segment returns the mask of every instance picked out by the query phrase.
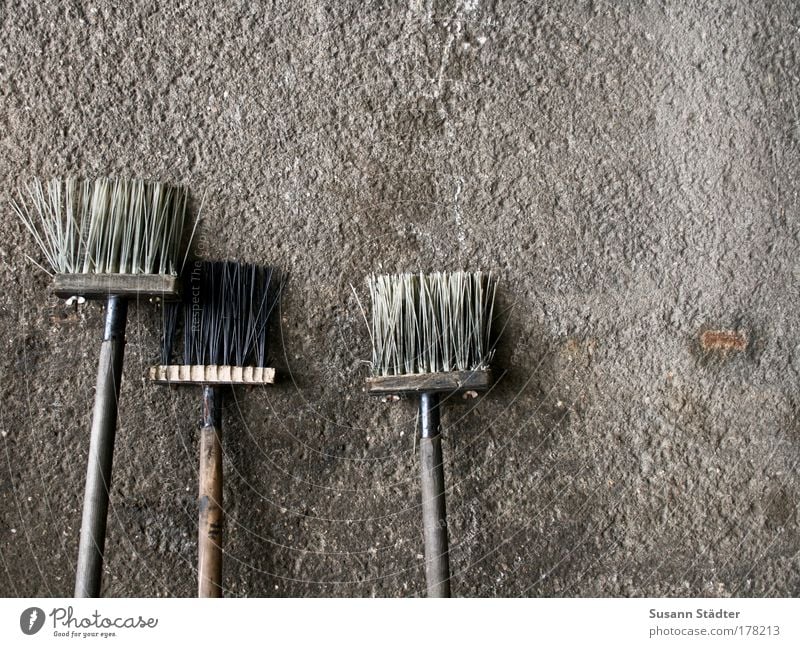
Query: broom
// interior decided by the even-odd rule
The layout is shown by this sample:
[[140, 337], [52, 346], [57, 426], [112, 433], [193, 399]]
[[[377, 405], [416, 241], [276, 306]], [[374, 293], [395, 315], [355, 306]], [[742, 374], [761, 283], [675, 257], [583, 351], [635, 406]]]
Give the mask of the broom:
[[496, 286], [491, 274], [472, 272], [437, 273], [430, 274], [372, 275], [368, 281], [372, 305], [371, 336], [373, 351], [371, 364], [372, 374], [366, 381], [368, 393], [391, 399], [400, 394], [419, 395], [421, 483], [426, 585], [428, 597], [450, 597], [449, 554], [441, 439], [440, 394], [462, 393], [474, 397], [491, 386], [492, 378], [489, 366], [493, 353], [490, 336]]
[[[266, 367], [269, 319], [280, 294], [282, 285], [274, 268], [231, 262], [197, 262], [183, 275], [183, 301], [179, 304], [165, 304], [161, 365], [150, 368], [150, 379], [159, 384], [185, 385], [189, 384], [202, 386], [203, 410], [200, 438], [198, 552], [198, 597], [222, 597], [222, 527], [224, 514], [222, 504], [222, 430], [221, 411], [224, 385], [259, 385], [275, 383], [275, 369]], [[173, 350], [177, 337], [181, 309], [183, 322], [183, 349], [182, 364], [173, 363]]]
[[75, 588], [75, 597], [98, 597], [100, 590], [118, 404], [124, 349], [128, 299], [143, 296], [172, 297], [177, 295], [176, 265], [184, 226], [187, 191], [157, 182], [149, 183], [140, 180], [110, 179], [84, 180], [55, 178], [46, 183], [36, 179], [29, 185], [27, 196], [21, 194], [12, 204], [25, 227], [41, 250], [52, 272], [29, 257], [32, 262], [53, 277], [53, 291], [56, 296], [69, 299], [107, 299], [104, 333], [101, 346], [91, 432]]

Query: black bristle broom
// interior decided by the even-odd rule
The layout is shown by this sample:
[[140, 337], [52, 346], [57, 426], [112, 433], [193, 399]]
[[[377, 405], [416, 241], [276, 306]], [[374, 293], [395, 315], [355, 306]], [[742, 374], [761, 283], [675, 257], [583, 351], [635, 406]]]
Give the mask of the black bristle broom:
[[390, 399], [402, 394], [419, 396], [421, 485], [427, 597], [450, 597], [451, 592], [440, 413], [440, 395], [460, 393], [472, 397], [492, 386], [492, 376], [489, 366], [492, 357], [491, 332], [496, 284], [491, 274], [480, 272], [374, 275], [368, 279], [371, 302], [372, 375], [366, 381], [368, 393]]
[[53, 294], [66, 299], [106, 299], [107, 305], [97, 376], [75, 586], [75, 597], [97, 597], [100, 593], [119, 394], [123, 363], [128, 299], [143, 297], [175, 298], [178, 293], [177, 271], [185, 220], [187, 191], [158, 182], [121, 179], [80, 180], [55, 178], [46, 183], [36, 179], [12, 206], [43, 253], [52, 273], [34, 260], [30, 260], [53, 277]]
[[[270, 317], [280, 296], [282, 282], [273, 268], [235, 262], [196, 262], [184, 272], [182, 303], [165, 305], [161, 355], [161, 365], [150, 368], [150, 379], [161, 384], [202, 386], [203, 408], [200, 438], [198, 551], [198, 597], [222, 597], [222, 531], [224, 512], [222, 504], [222, 438], [221, 410], [223, 398], [222, 386], [272, 384], [275, 380], [275, 369], [266, 367], [268, 334]], [[173, 353], [181, 319], [183, 331], [182, 364], [174, 363]]]

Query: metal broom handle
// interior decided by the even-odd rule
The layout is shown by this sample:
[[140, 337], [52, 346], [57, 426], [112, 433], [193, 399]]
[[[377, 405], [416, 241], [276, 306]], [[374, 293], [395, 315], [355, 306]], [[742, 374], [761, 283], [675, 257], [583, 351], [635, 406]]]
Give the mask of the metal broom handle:
[[427, 592], [428, 597], [451, 597], [450, 582], [448, 536], [447, 529], [440, 421], [439, 395], [435, 393], [421, 393], [420, 400], [421, 433], [420, 439], [421, 486], [425, 555], [425, 569]]
[[118, 401], [123, 362], [128, 302], [125, 298], [113, 295], [108, 297], [104, 334], [100, 352], [90, 442], [75, 586], [75, 597], [98, 597], [100, 593], [110, 487], [118, 408]]

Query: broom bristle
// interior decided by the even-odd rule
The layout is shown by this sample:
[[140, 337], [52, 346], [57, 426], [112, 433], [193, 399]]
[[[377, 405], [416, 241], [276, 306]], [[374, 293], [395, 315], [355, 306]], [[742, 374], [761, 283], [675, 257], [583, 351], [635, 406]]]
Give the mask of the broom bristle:
[[373, 345], [372, 372], [374, 376], [429, 373], [488, 369], [492, 357], [491, 332], [496, 284], [491, 274], [482, 272], [414, 274], [372, 275], [368, 280], [372, 306], [371, 336]]
[[162, 364], [173, 364], [173, 349], [178, 336], [178, 323], [182, 314], [183, 336], [183, 364], [190, 365], [266, 366], [269, 321], [280, 296], [282, 281], [274, 268], [234, 262], [198, 262], [186, 268], [182, 277], [183, 299], [181, 303], [168, 304], [164, 311], [164, 330], [162, 336]]
[[187, 192], [184, 188], [170, 186], [159, 182], [102, 178], [95, 180], [64, 179], [56, 178], [44, 183], [38, 177], [29, 184], [27, 198], [20, 192], [19, 200], [12, 202], [14, 209], [40, 249], [53, 272], [60, 274], [85, 273], [110, 274], [176, 274], [186, 212]]

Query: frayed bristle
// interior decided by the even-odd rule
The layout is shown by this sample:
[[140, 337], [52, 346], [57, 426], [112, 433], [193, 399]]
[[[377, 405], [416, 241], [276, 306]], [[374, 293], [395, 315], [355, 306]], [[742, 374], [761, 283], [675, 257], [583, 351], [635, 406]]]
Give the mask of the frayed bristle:
[[268, 345], [268, 332], [270, 317], [280, 297], [282, 282], [274, 268], [234, 262], [195, 262], [185, 270], [182, 278], [183, 290], [183, 303], [167, 305], [164, 311], [164, 330], [162, 334], [162, 365], [171, 364], [181, 309], [183, 328], [183, 364], [188, 365], [266, 366]]
[[480, 272], [462, 272], [444, 273], [438, 272], [430, 274], [373, 275], [368, 280], [372, 304], [371, 338], [373, 343], [372, 374], [378, 376], [429, 373], [488, 369], [492, 357], [491, 332], [496, 284], [491, 274]]
[[161, 348], [161, 365], [170, 365], [177, 334], [179, 316], [181, 313], [181, 303], [176, 301], [164, 302], [163, 313]]
[[187, 190], [157, 182], [104, 178], [89, 180], [55, 178], [45, 183], [36, 178], [29, 184], [27, 197], [20, 193], [19, 200], [12, 203], [16, 212], [42, 252], [48, 265], [56, 274], [177, 274], [178, 259], [185, 222]]

